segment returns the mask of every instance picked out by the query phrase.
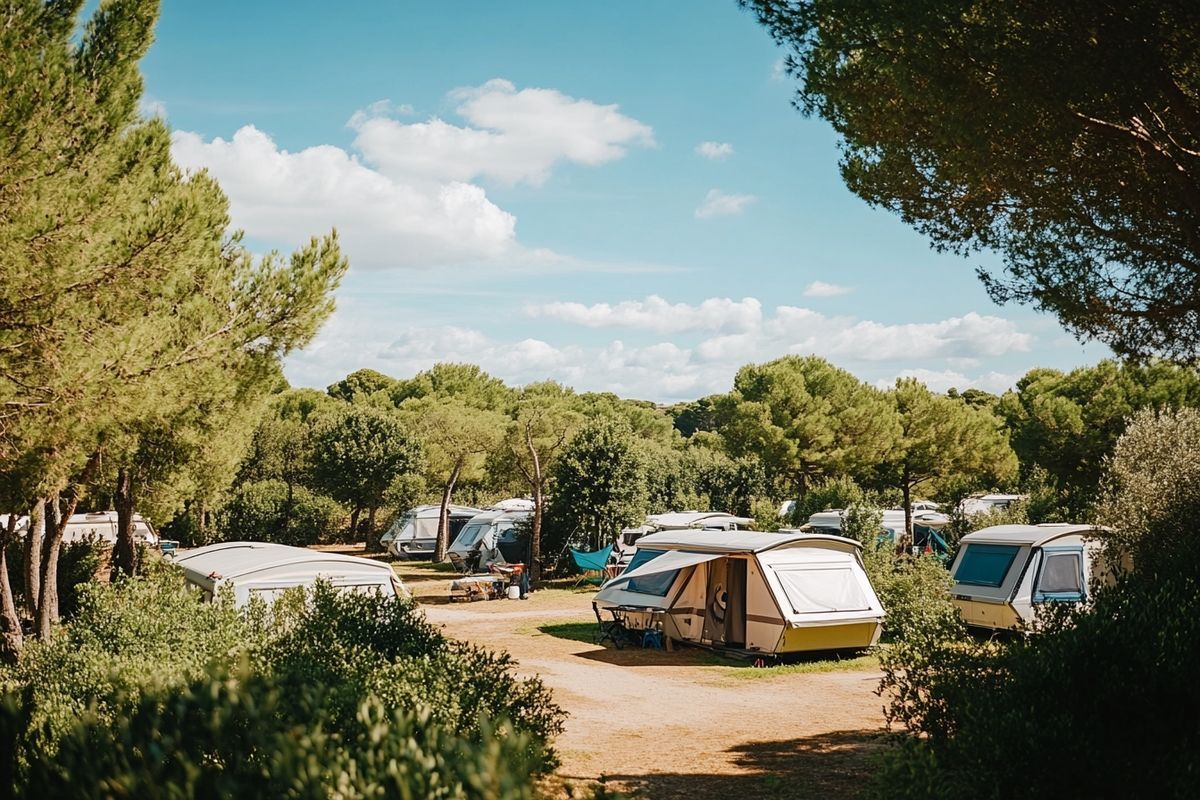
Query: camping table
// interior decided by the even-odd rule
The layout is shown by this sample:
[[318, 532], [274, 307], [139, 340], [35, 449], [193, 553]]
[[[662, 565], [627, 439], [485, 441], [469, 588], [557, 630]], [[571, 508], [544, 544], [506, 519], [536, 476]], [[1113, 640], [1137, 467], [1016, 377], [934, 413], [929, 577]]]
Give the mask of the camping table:
[[507, 588], [508, 578], [489, 574], [469, 576], [457, 579], [452, 582], [450, 588], [450, 594], [451, 600], [483, 600], [496, 599], [503, 596]]
[[611, 613], [614, 621], [624, 632], [627, 639], [638, 642], [645, 646], [652, 640], [665, 644], [667, 640], [663, 628], [663, 623], [665, 616], [665, 611], [661, 609], [652, 609], [635, 606], [615, 606], [608, 609]]

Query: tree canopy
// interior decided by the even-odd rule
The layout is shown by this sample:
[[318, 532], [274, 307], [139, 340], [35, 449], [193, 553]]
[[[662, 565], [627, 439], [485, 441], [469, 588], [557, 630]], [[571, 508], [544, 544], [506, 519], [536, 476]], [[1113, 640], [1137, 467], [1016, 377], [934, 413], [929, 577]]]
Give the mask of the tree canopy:
[[1188, 0], [1040, 2], [1036, 0], [866, 3], [855, 0], [742, 0], [788, 51], [787, 71], [802, 81], [796, 105], [830, 122], [842, 138], [842, 174], [849, 188], [869, 202], [892, 210], [942, 248], [965, 253], [984, 247], [1002, 253], [1007, 275], [983, 275], [994, 299], [1026, 301], [1057, 315], [1070, 330], [1100, 339], [1124, 355], [1158, 354], [1190, 361], [1200, 357], [1200, 71], [1200, 16]]

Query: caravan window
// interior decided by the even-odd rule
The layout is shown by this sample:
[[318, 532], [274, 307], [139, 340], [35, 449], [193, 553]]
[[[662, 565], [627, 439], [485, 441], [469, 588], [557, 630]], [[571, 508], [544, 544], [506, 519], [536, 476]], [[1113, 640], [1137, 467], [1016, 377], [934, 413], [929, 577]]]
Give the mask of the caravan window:
[[1078, 601], [1083, 599], [1082, 549], [1063, 550], [1047, 548], [1043, 553], [1042, 561], [1039, 569], [1033, 601], [1038, 602], [1059, 600], [1068, 601]]
[[651, 560], [663, 554], [665, 551], [643, 548], [639, 548], [635, 553], [626, 568], [626, 571], [630, 571]]
[[817, 613], [837, 611], [864, 611], [871, 607], [852, 567], [839, 566], [816, 566], [774, 570], [795, 613]]
[[475, 544], [486, 530], [490, 527], [490, 523], [476, 523], [465, 526], [456, 541], [456, 544], [469, 547]]
[[679, 573], [679, 569], [670, 571], [655, 573], [630, 579], [626, 587], [627, 591], [661, 597], [665, 597], [669, 591]]
[[959, 583], [969, 585], [995, 587], [1000, 587], [1020, 548], [1015, 545], [967, 544], [953, 578]]

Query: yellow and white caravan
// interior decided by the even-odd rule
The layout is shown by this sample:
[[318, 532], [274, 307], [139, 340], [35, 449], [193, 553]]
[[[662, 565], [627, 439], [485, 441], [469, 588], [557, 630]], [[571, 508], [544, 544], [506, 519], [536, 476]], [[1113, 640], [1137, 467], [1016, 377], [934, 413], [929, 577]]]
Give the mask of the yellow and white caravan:
[[995, 630], [1014, 630], [1034, 622], [1036, 606], [1045, 602], [1085, 602], [1093, 575], [1099, 575], [1101, 546], [1095, 535], [1102, 530], [1085, 524], [1042, 524], [1038, 525], [1002, 525], [985, 528], [962, 537], [960, 547], [950, 570], [954, 580], [953, 601], [969, 626]]
[[862, 566], [859, 543], [848, 538], [819, 534], [686, 530], [648, 534], [639, 540], [637, 554], [626, 571], [602, 587], [595, 598], [596, 607], [624, 612], [650, 612], [662, 615], [663, 634], [674, 640], [771, 655], [810, 651], [860, 649], [877, 643], [885, 613]]

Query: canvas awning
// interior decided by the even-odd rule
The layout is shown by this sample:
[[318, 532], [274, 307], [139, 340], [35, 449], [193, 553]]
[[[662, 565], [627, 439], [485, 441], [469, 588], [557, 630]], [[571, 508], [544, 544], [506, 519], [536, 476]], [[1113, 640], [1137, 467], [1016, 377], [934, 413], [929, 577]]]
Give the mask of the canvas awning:
[[683, 551], [666, 551], [661, 555], [655, 558], [621, 574], [615, 581], [618, 581], [676, 570], [724, 557], [724, 553], [702, 553]]
[[685, 568], [723, 557], [722, 553], [699, 553], [683, 551], [666, 551], [653, 559], [623, 573], [603, 586], [594, 598], [602, 605], [624, 605], [662, 608], [667, 601], [666, 596], [679, 571]]

